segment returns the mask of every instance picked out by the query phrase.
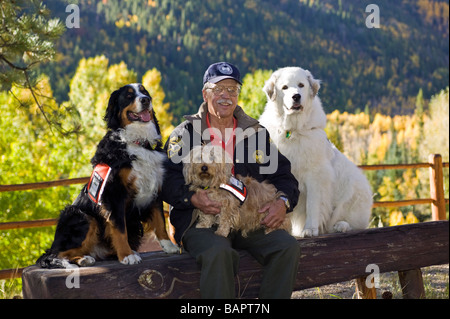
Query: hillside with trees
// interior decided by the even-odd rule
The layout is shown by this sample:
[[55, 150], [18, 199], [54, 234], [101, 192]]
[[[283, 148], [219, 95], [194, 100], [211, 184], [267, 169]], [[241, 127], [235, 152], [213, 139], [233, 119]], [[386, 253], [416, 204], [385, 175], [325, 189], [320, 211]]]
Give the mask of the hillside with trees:
[[[165, 0], [131, 1], [107, 0], [98, 1], [80, 0], [80, 28], [67, 29], [56, 45], [59, 53], [56, 60], [43, 67], [42, 71], [49, 76], [57, 100], [66, 101], [70, 82], [80, 59], [103, 55], [113, 64], [124, 62], [141, 77], [148, 69], [156, 68], [161, 72], [162, 82], [171, 111], [177, 121], [184, 114], [193, 112], [201, 101], [201, 81], [204, 71], [209, 64], [221, 60], [227, 60], [239, 66], [243, 75], [262, 69], [271, 70], [290, 65], [302, 66], [322, 80], [321, 96], [327, 111], [339, 110], [351, 112], [368, 108], [372, 113], [395, 114], [413, 114], [416, 94], [422, 89], [424, 97], [428, 98], [448, 85], [449, 69], [449, 12], [448, 1], [428, 0], [406, 1], [377, 1], [380, 15], [380, 28], [368, 28], [365, 22], [371, 12], [366, 12], [367, 1], [300, 0], [247, 0], [243, 1], [221, 0]], [[69, 14], [64, 11], [67, 1], [45, 1], [52, 13], [64, 22]]]

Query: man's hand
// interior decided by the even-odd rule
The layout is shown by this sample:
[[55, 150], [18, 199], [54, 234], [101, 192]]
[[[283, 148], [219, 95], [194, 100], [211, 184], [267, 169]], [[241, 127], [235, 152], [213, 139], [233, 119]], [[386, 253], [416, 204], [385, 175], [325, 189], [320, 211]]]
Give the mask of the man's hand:
[[286, 217], [286, 209], [285, 202], [281, 199], [279, 199], [266, 205], [262, 207], [259, 211], [259, 213], [264, 213], [268, 210], [268, 214], [265, 218], [261, 223], [261, 224], [266, 226], [270, 228], [276, 228], [280, 226], [284, 221]]
[[191, 198], [191, 202], [196, 208], [200, 209], [203, 213], [215, 215], [219, 214], [221, 210], [221, 205], [219, 202], [215, 201], [209, 199], [207, 190], [198, 190]]

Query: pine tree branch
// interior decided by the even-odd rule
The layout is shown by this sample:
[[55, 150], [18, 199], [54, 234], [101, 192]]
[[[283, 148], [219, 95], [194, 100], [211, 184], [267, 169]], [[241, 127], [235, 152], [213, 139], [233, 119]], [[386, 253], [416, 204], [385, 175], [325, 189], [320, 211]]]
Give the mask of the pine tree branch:
[[28, 67], [21, 67], [17, 66], [8, 60], [6, 58], [4, 55], [0, 54], [0, 59], [4, 61], [7, 65], [14, 69], [25, 72], [26, 71], [28, 70]]
[[52, 133], [53, 134], [52, 124], [48, 118], [43, 108], [43, 107], [38, 100], [34, 91], [31, 84], [27, 70], [26, 70], [22, 72], [24, 72], [27, 87], [30, 91], [33, 98], [35, 102], [49, 126], [50, 130]]
[[[0, 59], [5, 62], [8, 66], [12, 68], [23, 72], [25, 79], [26, 86], [25, 86], [30, 92], [36, 104], [50, 128], [51, 132], [53, 133], [51, 121], [48, 118], [44, 110], [43, 106], [39, 101], [33, 88], [28, 74], [29, 66], [25, 67], [21, 67], [17, 66], [11, 62], [7, 59], [6, 59], [4, 55], [0, 55]], [[13, 93], [12, 95], [20, 102], [20, 101]], [[10, 89], [11, 93], [13, 92]], [[22, 103], [19, 104], [23, 105]]]

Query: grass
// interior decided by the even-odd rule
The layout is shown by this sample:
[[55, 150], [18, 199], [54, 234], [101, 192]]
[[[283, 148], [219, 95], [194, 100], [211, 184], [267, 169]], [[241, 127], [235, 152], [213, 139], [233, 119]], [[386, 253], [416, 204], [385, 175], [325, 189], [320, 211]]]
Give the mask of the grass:
[[[449, 265], [442, 265], [440, 266], [427, 267], [422, 269], [422, 273], [426, 298], [429, 299], [449, 299]], [[351, 299], [355, 298], [355, 280], [341, 283], [319, 287], [307, 289], [300, 291], [294, 292], [293, 298], [299, 299], [303, 298], [308, 299]], [[389, 291], [392, 295], [392, 299], [402, 299], [402, 293], [397, 273], [398, 272], [380, 273], [380, 286], [377, 290], [377, 298], [381, 299], [384, 292]]]
[[0, 280], [0, 299], [11, 299], [22, 298], [22, 280], [20, 279], [9, 279], [7, 280]]

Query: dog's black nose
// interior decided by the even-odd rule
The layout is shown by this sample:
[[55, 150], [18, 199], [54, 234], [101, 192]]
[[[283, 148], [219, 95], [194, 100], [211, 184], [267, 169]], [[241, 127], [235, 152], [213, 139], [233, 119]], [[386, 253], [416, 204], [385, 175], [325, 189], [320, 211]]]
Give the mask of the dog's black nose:
[[301, 99], [301, 95], [300, 94], [296, 94], [292, 97], [294, 101], [294, 102], [299, 103]]
[[140, 101], [143, 105], [148, 106], [150, 103], [151, 99], [148, 97], [142, 97], [141, 96]]
[[204, 172], [208, 171], [208, 166], [204, 165], [201, 167], [202, 172]]

